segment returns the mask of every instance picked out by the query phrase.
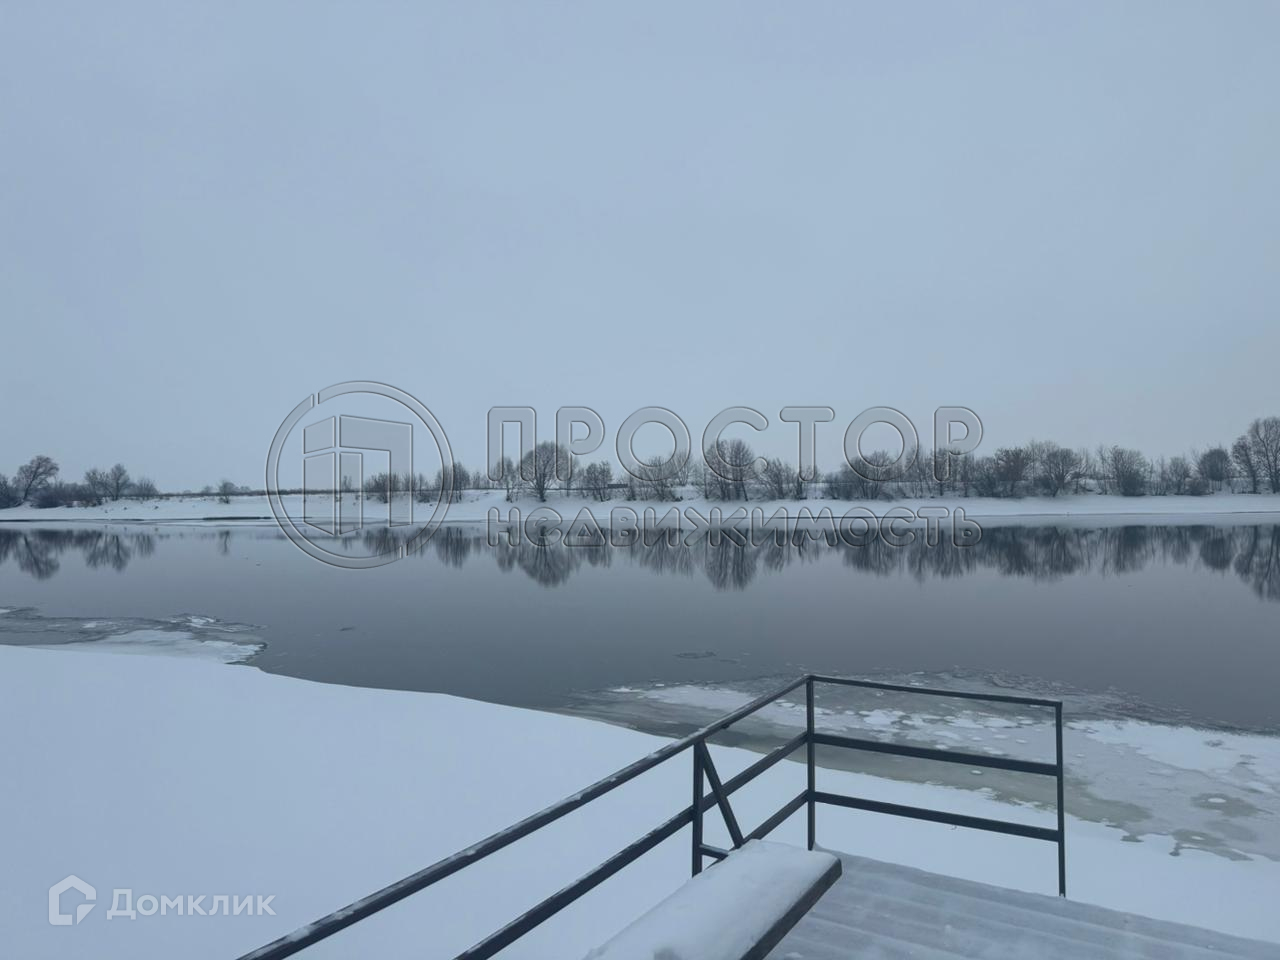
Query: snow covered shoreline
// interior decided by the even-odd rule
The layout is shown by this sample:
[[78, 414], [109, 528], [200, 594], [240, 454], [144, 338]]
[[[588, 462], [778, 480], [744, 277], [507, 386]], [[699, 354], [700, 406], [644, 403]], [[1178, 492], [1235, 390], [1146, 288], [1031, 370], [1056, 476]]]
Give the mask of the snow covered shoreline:
[[[574, 495], [550, 494], [545, 505], [529, 495], [508, 503], [502, 491], [464, 491], [461, 501], [451, 504], [444, 520], [448, 523], [484, 523], [495, 509], [504, 520], [515, 508], [523, 518], [540, 508], [550, 508], [569, 522], [585, 508], [601, 526], [608, 527], [613, 510], [630, 510], [641, 516], [647, 508], [662, 516], [672, 509], [696, 511], [709, 517], [714, 509], [726, 517], [736, 510], [761, 510], [766, 518], [782, 509], [793, 518], [803, 510], [815, 515], [827, 509], [838, 518], [851, 510], [869, 510], [879, 518], [897, 507], [917, 513], [921, 508], [943, 507], [953, 514], [958, 507], [967, 517], [990, 523], [1048, 523], [1098, 520], [1107, 523], [1129, 521], [1172, 524], [1218, 522], [1228, 523], [1280, 521], [1280, 494], [1216, 494], [1204, 496], [1154, 496], [1130, 498], [1095, 494], [1011, 499], [958, 497], [861, 501], [818, 499], [772, 501], [726, 502], [694, 497], [674, 502], [612, 500], [601, 502]], [[210, 496], [173, 497], [146, 501], [122, 500], [89, 507], [57, 507], [42, 510], [29, 505], [0, 510], [0, 523], [130, 522], [275, 523], [266, 495], [234, 496], [229, 504]], [[406, 496], [396, 497], [389, 508], [398, 521], [412, 516], [422, 523], [430, 516], [433, 504], [411, 504]], [[364, 501], [366, 523], [386, 520], [389, 506], [367, 497]], [[302, 496], [289, 495], [283, 498], [287, 513], [295, 518], [303, 515]]]
[[[663, 739], [592, 721], [436, 695], [330, 686], [184, 657], [119, 656], [83, 648], [73, 651], [0, 647], [0, 749], [12, 787], [0, 793], [0, 819], [14, 826], [0, 877], [0, 921], [16, 956], [233, 956], [295, 928], [526, 816], [658, 747]], [[450, 954], [462, 949], [662, 821], [687, 802], [688, 764], [672, 761], [496, 856], [307, 952], [311, 956]], [[1280, 942], [1280, 919], [1268, 905], [1280, 882], [1280, 863], [1263, 856], [1233, 860], [1180, 846], [1177, 836], [1129, 836], [1121, 829], [1069, 817], [1069, 889], [1073, 899]], [[850, 812], [821, 813], [819, 842], [836, 849], [1041, 893], [1055, 887], [1052, 845]], [[688, 873], [688, 835], [682, 832], [519, 944], [513, 956], [581, 956], [679, 885]], [[1050, 817], [1043, 809], [997, 801], [984, 793], [823, 768], [820, 787], [903, 803], [1039, 823]], [[163, 896], [273, 895], [274, 916], [106, 918], [115, 888]], [[803, 767], [784, 762], [733, 798], [741, 821], [754, 826], [803, 784]], [[46, 890], [70, 873], [96, 886], [98, 907], [74, 928], [48, 925]], [[730, 776], [759, 755], [738, 748], [714, 748], [722, 776]], [[804, 817], [798, 815], [773, 836], [802, 842]], [[710, 817], [708, 842], [725, 842]]]

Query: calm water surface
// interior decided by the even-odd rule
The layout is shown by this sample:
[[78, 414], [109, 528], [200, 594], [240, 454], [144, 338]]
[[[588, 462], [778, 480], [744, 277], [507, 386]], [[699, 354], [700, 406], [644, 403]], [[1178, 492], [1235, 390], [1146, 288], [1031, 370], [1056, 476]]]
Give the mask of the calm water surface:
[[794, 544], [603, 547], [489, 546], [480, 527], [442, 528], [423, 552], [381, 569], [357, 571], [327, 567], [302, 554], [273, 527], [164, 524], [79, 527], [0, 525], [0, 626], [0, 642], [49, 643], [103, 636], [100, 620], [156, 621], [160, 629], [178, 629], [171, 619], [188, 614], [248, 626], [267, 646], [253, 662], [268, 671], [329, 682], [443, 692], [523, 706], [559, 708], [616, 685], [776, 678], [806, 670], [875, 676], [944, 674], [972, 682], [1107, 696], [1130, 705], [1134, 714], [1265, 731], [1280, 729], [1280, 525], [1153, 525], [989, 527], [975, 546], [847, 547], [806, 540]]

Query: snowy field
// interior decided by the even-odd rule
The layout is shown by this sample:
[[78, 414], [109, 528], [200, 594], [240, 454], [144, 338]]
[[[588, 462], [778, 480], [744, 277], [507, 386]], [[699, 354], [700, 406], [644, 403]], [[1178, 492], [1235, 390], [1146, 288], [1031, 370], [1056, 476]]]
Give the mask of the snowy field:
[[[1046, 520], [1065, 518], [1139, 519], [1145, 522], [1197, 522], [1265, 519], [1269, 515], [1280, 516], [1280, 495], [1215, 494], [1201, 497], [1175, 496], [1127, 498], [1118, 496], [1078, 495], [1057, 497], [901, 499], [894, 500], [850, 501], [821, 499], [737, 502], [710, 501], [687, 489], [688, 497], [678, 502], [627, 501], [622, 496], [603, 502], [552, 492], [544, 505], [530, 495], [508, 504], [502, 491], [465, 491], [460, 501], [450, 505], [446, 519], [450, 522], [484, 522], [493, 508], [505, 518], [514, 507], [524, 517], [540, 507], [550, 507], [568, 522], [586, 508], [602, 527], [609, 524], [611, 511], [625, 508], [640, 514], [649, 507], [660, 517], [671, 509], [694, 510], [707, 517], [714, 509], [727, 516], [735, 510], [763, 510], [766, 517], [783, 508], [793, 517], [804, 508], [814, 514], [828, 508], [837, 518], [854, 507], [864, 507], [879, 516], [898, 506], [917, 512], [922, 507], [962, 508], [968, 517], [997, 521]], [[271, 508], [265, 495], [234, 496], [229, 504], [219, 503], [216, 497], [175, 497], [149, 501], [122, 500], [89, 507], [37, 508], [27, 505], [0, 511], [0, 521], [159, 521], [274, 522]], [[390, 506], [370, 497], [363, 500], [365, 523], [385, 522], [389, 511], [398, 520], [426, 522], [435, 504], [412, 503], [407, 496], [398, 496]], [[286, 495], [283, 499], [288, 516], [303, 517], [303, 497]]]
[[[514, 822], [658, 747], [664, 740], [599, 722], [436, 695], [322, 685], [217, 662], [226, 656], [120, 656], [81, 643], [52, 651], [0, 646], [0, 752], [6, 772], [0, 815], [7, 828], [0, 882], [0, 921], [7, 955], [29, 959], [75, 956], [148, 958], [236, 956]], [[306, 952], [308, 957], [452, 955], [584, 872], [688, 803], [689, 763], [682, 757], [663, 765], [532, 837]], [[1128, 830], [1073, 816], [1068, 818], [1070, 895], [1075, 899], [1261, 939], [1280, 941], [1280, 916], [1274, 909], [1280, 863], [1261, 855], [1225, 857], [1156, 833], [1135, 838]], [[1054, 892], [1056, 852], [1051, 844], [845, 811], [821, 811], [818, 840], [833, 849], [1038, 892]], [[520, 957], [580, 957], [677, 887], [688, 876], [687, 830], [609, 881], [509, 952]], [[821, 770], [819, 789], [1048, 825], [1052, 814], [1031, 804], [999, 801], [990, 791], [897, 781], [847, 771]], [[206, 911], [217, 897], [272, 896], [273, 915], [155, 915], [109, 918], [115, 888], [156, 897], [203, 896]], [[1092, 736], [1128, 739], [1143, 763], [1203, 764], [1214, 775], [1224, 756], [1213, 747], [1185, 750], [1186, 732], [1099, 727]], [[803, 766], [785, 762], [733, 797], [739, 819], [750, 828], [804, 787]], [[96, 887], [95, 906], [78, 926], [49, 925], [47, 889], [71, 873]], [[714, 749], [722, 776], [730, 776], [759, 754], [737, 748]], [[772, 838], [803, 843], [803, 815], [797, 815]], [[1274, 772], [1255, 772], [1254, 790], [1275, 790]], [[723, 831], [709, 815], [708, 842], [724, 844]], [[64, 912], [83, 902], [73, 891], [62, 898]]]

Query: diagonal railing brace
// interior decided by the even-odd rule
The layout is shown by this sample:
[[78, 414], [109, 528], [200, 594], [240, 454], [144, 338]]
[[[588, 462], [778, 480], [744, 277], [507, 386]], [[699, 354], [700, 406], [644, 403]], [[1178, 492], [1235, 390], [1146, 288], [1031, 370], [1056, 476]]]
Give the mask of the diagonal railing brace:
[[745, 841], [739, 825], [730, 805], [729, 800], [704, 740], [699, 740], [695, 747], [701, 757], [701, 766], [724, 819], [734, 847], [741, 847]]

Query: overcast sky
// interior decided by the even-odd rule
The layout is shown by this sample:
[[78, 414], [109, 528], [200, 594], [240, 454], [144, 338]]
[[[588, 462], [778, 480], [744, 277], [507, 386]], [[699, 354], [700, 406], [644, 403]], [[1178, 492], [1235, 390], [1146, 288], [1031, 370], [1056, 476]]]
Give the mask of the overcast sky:
[[824, 462], [837, 455], [843, 427], [869, 405], [899, 406], [927, 432], [937, 404], [967, 404], [986, 422], [984, 448], [1047, 437], [1075, 446], [1119, 442], [1159, 456], [1234, 438], [1254, 416], [1280, 413], [1280, 2], [906, 3], [817, 4], [5, 3], [0, 9], [0, 473], [43, 451], [72, 475], [120, 460], [168, 488], [199, 487], [225, 477], [258, 487], [274, 430], [303, 397], [339, 380], [378, 379], [413, 393], [440, 419], [460, 460], [483, 460], [485, 412], [493, 405], [532, 404], [548, 427], [560, 404], [595, 406], [612, 435], [627, 413], [650, 403], [675, 409], [696, 433], [723, 406], [753, 404], [774, 421], [760, 448], [794, 451], [794, 428], [776, 423], [784, 404], [828, 404], [838, 420], [821, 431]]

